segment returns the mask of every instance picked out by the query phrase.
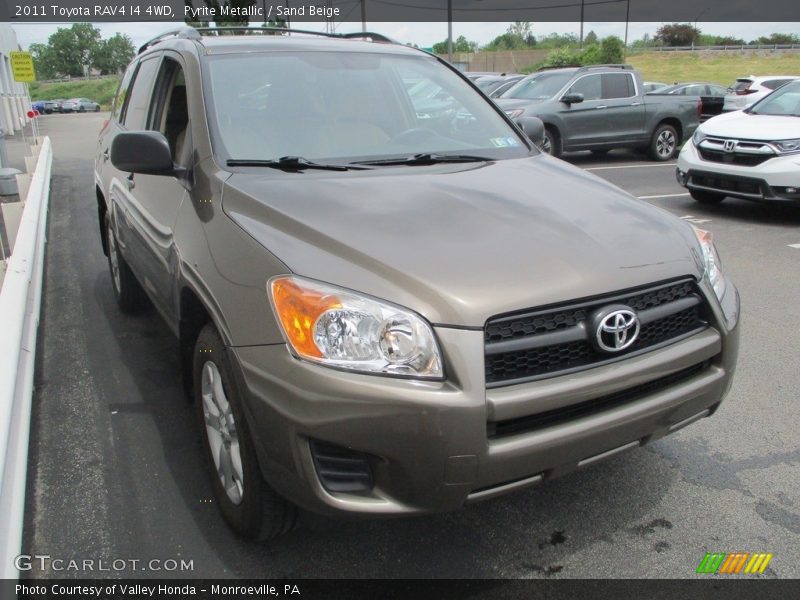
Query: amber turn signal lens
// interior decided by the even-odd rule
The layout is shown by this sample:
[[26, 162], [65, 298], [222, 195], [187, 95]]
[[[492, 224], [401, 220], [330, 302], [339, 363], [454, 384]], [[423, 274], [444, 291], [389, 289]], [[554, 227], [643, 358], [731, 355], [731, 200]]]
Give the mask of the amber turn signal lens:
[[305, 357], [322, 358], [323, 354], [314, 341], [313, 329], [317, 319], [327, 310], [341, 307], [341, 303], [337, 297], [314, 290], [304, 289], [291, 279], [287, 277], [275, 279], [271, 283], [271, 290], [273, 303], [284, 332], [290, 344], [298, 354]]

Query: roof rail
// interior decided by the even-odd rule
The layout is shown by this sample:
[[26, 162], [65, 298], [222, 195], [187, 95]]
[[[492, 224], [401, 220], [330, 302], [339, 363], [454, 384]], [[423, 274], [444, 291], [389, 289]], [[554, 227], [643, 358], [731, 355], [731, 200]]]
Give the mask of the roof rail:
[[198, 40], [200, 39], [200, 35], [197, 29], [185, 26], [165, 32], [143, 44], [138, 50], [138, 54], [141, 54], [152, 46], [168, 38], [174, 37], [179, 38]]
[[229, 26], [195, 28], [187, 26], [168, 31], [150, 40], [140, 47], [138, 53], [140, 54], [154, 45], [169, 38], [181, 38], [199, 41], [204, 37], [221, 36], [229, 34], [250, 35], [271, 35], [287, 33], [295, 33], [312, 35], [330, 38], [349, 39], [364, 39], [384, 43], [398, 44], [398, 42], [382, 34], [371, 32], [331, 33], [317, 31], [276, 27], [269, 27], [257, 26], [253, 27], [243, 26], [227, 27]]
[[543, 66], [538, 68], [537, 71], [542, 71], [559, 69], [566, 68], [581, 68], [581, 64], [564, 64], [566, 65], [548, 66]]
[[580, 67], [579, 71], [586, 71], [597, 68], [613, 68], [625, 70], [633, 70], [633, 66], [629, 64], [597, 64], [595, 65], [588, 65]]

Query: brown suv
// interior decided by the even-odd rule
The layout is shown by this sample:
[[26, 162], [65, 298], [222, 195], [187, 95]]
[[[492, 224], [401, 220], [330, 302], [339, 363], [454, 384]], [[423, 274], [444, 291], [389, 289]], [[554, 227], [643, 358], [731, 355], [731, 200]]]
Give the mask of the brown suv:
[[99, 141], [96, 159], [98, 216], [115, 295], [125, 312], [152, 303], [180, 340], [185, 386], [195, 403], [217, 500], [228, 523], [243, 536], [270, 537], [292, 526], [296, 504], [321, 512], [395, 515], [445, 510], [537, 483], [658, 438], [715, 411], [730, 386], [737, 354], [739, 294], [723, 273], [710, 236], [591, 175], [538, 151], [529, 138], [540, 139], [544, 131], [538, 118], [515, 124], [456, 70], [434, 56], [375, 35], [275, 35], [264, 29], [217, 37], [184, 28], [148, 43], [127, 69]]

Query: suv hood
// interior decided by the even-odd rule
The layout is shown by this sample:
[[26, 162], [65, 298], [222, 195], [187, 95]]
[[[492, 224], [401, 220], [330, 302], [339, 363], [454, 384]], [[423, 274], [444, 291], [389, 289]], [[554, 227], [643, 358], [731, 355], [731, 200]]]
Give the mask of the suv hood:
[[704, 134], [715, 136], [763, 141], [770, 141], [788, 139], [795, 139], [800, 137], [800, 117], [749, 114], [742, 111], [734, 111], [714, 117], [703, 124], [700, 128]]
[[502, 110], [506, 111], [518, 108], [525, 108], [532, 105], [543, 103], [550, 98], [523, 99], [509, 98], [499, 98], [494, 101]]
[[481, 327], [492, 315], [612, 292], [690, 274], [699, 277], [702, 273], [696, 240], [689, 226], [665, 212], [639, 201], [601, 179], [547, 155], [481, 163], [389, 167], [342, 173], [315, 171], [288, 173], [267, 169], [233, 174], [225, 183], [222, 206], [226, 214], [297, 274], [365, 293], [413, 309], [435, 324]]

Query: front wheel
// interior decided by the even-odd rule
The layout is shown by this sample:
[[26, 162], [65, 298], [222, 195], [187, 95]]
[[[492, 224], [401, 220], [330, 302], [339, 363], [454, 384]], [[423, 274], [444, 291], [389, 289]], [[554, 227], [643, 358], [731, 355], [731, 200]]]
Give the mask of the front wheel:
[[719, 204], [725, 199], [725, 195], [716, 193], [697, 190], [690, 190], [691, 197], [700, 204], [711, 205]]
[[677, 154], [679, 141], [679, 137], [677, 131], [673, 126], [666, 124], [661, 124], [656, 129], [653, 134], [649, 148], [650, 157], [654, 160], [659, 161], [666, 161], [671, 159]]
[[193, 378], [196, 412], [215, 498], [224, 519], [236, 533], [247, 539], [266, 540], [287, 532], [295, 525], [296, 508], [277, 494], [263, 479], [248, 425], [244, 416], [241, 393], [237, 385], [225, 346], [215, 326], [209, 322], [201, 331], [195, 345], [193, 359]]
[[558, 133], [550, 127], [545, 128], [545, 133], [544, 140], [540, 148], [542, 151], [555, 157], [560, 157], [562, 153], [561, 141]]
[[99, 112], [101, 109], [100, 105], [96, 105], [95, 108], [95, 112]]

